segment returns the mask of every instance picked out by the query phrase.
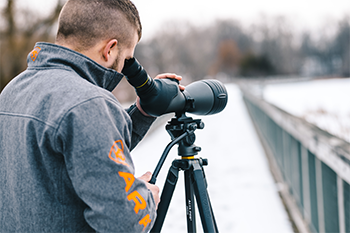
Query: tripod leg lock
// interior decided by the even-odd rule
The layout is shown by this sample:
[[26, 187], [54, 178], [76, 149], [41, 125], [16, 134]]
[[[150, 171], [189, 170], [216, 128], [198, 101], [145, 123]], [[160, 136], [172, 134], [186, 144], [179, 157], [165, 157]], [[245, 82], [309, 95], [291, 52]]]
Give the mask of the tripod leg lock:
[[191, 166], [190, 162], [188, 162], [192, 160], [186, 160], [182, 159], [180, 160], [174, 160], [172, 164], [172, 167], [174, 167], [178, 169], [179, 170], [188, 170]]
[[207, 166], [208, 164], [208, 159], [204, 159], [200, 158], [199, 161], [200, 159], [200, 164], [203, 166]]

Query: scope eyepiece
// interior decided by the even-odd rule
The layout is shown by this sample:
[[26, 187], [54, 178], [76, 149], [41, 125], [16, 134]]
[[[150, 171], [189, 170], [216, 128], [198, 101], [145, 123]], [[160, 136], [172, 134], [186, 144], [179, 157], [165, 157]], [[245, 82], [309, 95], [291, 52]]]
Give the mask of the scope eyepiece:
[[130, 58], [132, 59], [125, 60], [124, 66], [122, 72], [126, 77], [128, 81], [137, 91], [142, 93], [146, 91], [154, 85], [153, 82], [152, 78], [149, 77], [147, 73], [140, 64], [135, 58]]

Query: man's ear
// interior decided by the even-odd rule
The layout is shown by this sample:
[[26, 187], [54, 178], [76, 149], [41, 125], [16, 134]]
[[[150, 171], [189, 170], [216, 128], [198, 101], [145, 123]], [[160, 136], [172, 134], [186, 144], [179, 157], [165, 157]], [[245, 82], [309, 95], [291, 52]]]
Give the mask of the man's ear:
[[116, 39], [111, 39], [113, 40], [108, 41], [103, 50], [103, 54], [102, 55], [106, 63], [113, 62], [115, 62], [114, 61], [118, 54], [118, 50], [117, 46], [118, 42]]

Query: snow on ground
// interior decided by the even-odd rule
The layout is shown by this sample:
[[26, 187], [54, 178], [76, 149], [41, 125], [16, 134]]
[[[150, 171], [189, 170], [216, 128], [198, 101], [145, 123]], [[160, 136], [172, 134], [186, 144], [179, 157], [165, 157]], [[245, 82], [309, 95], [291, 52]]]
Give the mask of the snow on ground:
[[[278, 194], [278, 190], [270, 172], [266, 158], [242, 100], [239, 90], [234, 84], [226, 85], [229, 95], [228, 106], [219, 114], [208, 116], [191, 116], [196, 119], [201, 119], [205, 124], [205, 128], [201, 130], [196, 130], [197, 139], [195, 144], [203, 148], [198, 157], [209, 159], [209, 165], [204, 167], [208, 185], [208, 190], [218, 227], [220, 232], [255, 233], [286, 233], [293, 232], [287, 215]], [[136, 169], [136, 175], [140, 176], [147, 171], [153, 172], [164, 149], [170, 141], [170, 137], [163, 127], [158, 127], [152, 134], [148, 135], [132, 153]], [[187, 232], [186, 224], [185, 200], [183, 173], [181, 170], [180, 175], [162, 230], [164, 232]], [[176, 145], [170, 152], [160, 173], [156, 184], [162, 189], [167, 173], [172, 161], [178, 157]], [[198, 232], [202, 232], [200, 219], [197, 215], [197, 226]]]
[[350, 78], [345, 79], [316, 80], [304, 82], [290, 83], [272, 84], [265, 86], [263, 93], [265, 100], [275, 105], [296, 116], [301, 117], [323, 129], [341, 138], [350, 142], [350, 106], [349, 102], [350, 98]]

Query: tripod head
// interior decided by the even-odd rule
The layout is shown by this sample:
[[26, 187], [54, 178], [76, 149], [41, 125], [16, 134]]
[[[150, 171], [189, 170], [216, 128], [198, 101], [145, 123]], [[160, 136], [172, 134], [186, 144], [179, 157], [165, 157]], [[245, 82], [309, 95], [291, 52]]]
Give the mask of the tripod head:
[[204, 129], [204, 123], [199, 119], [194, 119], [185, 115], [185, 113], [181, 114], [176, 114], [175, 118], [171, 119], [166, 126], [167, 131], [171, 137], [172, 141], [168, 144], [163, 153], [153, 173], [152, 177], [150, 181], [151, 184], [155, 184], [156, 180], [161, 168], [164, 163], [167, 156], [172, 147], [176, 144], [178, 144], [178, 155], [185, 159], [191, 159], [201, 151], [201, 148], [195, 145], [194, 144], [196, 137], [194, 133], [196, 129]]
[[184, 113], [179, 116], [176, 116], [176, 118], [174, 118], [166, 125], [166, 129], [169, 134], [173, 140], [185, 133], [187, 132], [188, 134], [182, 140], [178, 142], [179, 147], [178, 148], [178, 155], [184, 157], [191, 157], [198, 154], [201, 150], [201, 148], [195, 145], [194, 144], [196, 137], [194, 133], [195, 129], [203, 129], [204, 127], [204, 123], [199, 119], [194, 119], [190, 117], [187, 117]]

